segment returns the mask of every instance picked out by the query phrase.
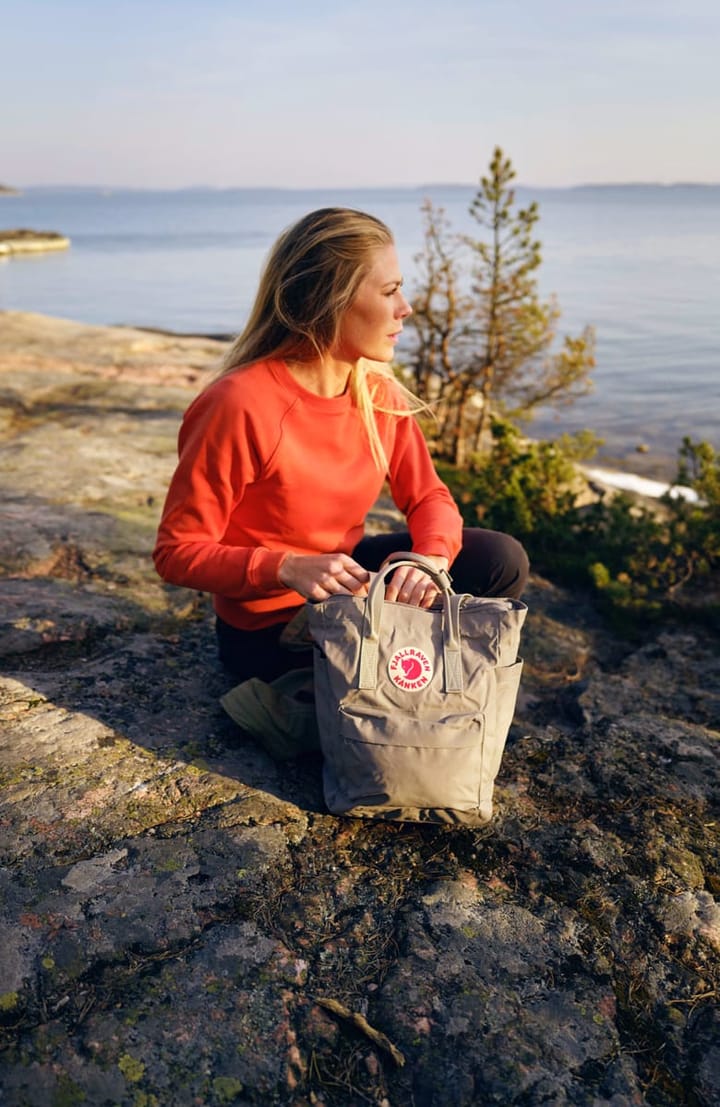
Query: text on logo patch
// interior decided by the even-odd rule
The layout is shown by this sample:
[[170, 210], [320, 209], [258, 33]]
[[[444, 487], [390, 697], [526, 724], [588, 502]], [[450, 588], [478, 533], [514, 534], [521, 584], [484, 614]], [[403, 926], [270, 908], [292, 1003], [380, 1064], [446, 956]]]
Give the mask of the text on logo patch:
[[408, 646], [396, 651], [390, 658], [388, 662], [388, 672], [391, 682], [402, 690], [415, 691], [424, 688], [431, 680], [433, 673], [431, 662], [423, 650], [416, 647]]

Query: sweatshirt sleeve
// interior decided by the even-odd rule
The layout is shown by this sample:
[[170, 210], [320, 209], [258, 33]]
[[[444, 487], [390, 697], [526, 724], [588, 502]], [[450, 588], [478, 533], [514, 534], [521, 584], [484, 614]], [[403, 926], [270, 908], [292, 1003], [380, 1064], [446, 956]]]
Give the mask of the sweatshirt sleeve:
[[398, 418], [394, 447], [391, 453], [389, 475], [391, 492], [395, 503], [405, 516], [411, 536], [413, 551], [421, 554], [447, 556], [451, 565], [462, 545], [462, 518], [448, 488], [441, 480], [436, 472], [422, 432], [414, 417], [410, 415]]
[[261, 547], [242, 547], [224, 544], [223, 540], [233, 511], [241, 500], [248, 484], [258, 478], [262, 466], [247, 415], [234, 401], [231, 383], [221, 380], [198, 396], [185, 414], [178, 439], [179, 461], [169, 488], [158, 532], [153, 558], [159, 575], [169, 583], [240, 599], [283, 590], [277, 575], [285, 553]]

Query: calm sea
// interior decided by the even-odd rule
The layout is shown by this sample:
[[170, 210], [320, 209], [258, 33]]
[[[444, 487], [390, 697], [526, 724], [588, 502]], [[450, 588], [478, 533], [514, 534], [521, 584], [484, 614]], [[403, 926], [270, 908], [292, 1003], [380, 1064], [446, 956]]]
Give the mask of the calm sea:
[[[539, 201], [543, 263], [539, 273], [542, 295], [556, 295], [562, 314], [559, 333], [576, 333], [587, 323], [597, 331], [595, 394], [558, 413], [542, 412], [531, 431], [545, 436], [589, 426], [606, 440], [599, 459], [650, 475], [673, 476], [676, 450], [685, 434], [720, 445], [720, 186], [621, 186], [547, 190], [518, 189], [518, 202]], [[332, 203], [358, 207], [382, 217], [394, 231], [409, 290], [413, 288], [416, 254], [422, 243], [421, 205], [426, 195], [444, 207], [454, 229], [461, 233], [480, 233], [468, 212], [473, 186], [436, 186], [423, 188], [321, 191], [251, 190], [188, 190], [169, 192], [32, 189], [17, 197], [0, 197], [0, 226], [61, 231], [73, 240], [69, 252], [0, 260], [0, 308], [40, 312], [92, 323], [121, 323], [192, 333], [234, 333], [243, 325], [266, 251], [279, 232], [305, 211]]]

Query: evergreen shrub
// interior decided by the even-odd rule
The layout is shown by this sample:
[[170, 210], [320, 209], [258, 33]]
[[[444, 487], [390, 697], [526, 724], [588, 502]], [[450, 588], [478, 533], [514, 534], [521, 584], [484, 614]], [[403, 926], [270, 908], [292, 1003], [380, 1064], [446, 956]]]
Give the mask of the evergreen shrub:
[[691, 502], [671, 491], [651, 506], [624, 492], [583, 504], [577, 463], [593, 456], [599, 442], [589, 431], [551, 441], [527, 441], [513, 424], [497, 420], [492, 425], [493, 447], [488, 453], [473, 457], [471, 466], [461, 469], [438, 461], [438, 470], [455, 495], [466, 525], [507, 531], [524, 543], [535, 571], [560, 584], [589, 586], [615, 616], [666, 616], [672, 613], [717, 615], [720, 568], [720, 457], [710, 444], [684, 439], [680, 452], [676, 484], [692, 488], [698, 499]]

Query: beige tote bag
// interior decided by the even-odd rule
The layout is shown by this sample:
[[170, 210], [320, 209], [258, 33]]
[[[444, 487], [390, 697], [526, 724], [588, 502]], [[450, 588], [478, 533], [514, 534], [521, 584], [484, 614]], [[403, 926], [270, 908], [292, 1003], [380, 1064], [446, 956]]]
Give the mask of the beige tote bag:
[[[308, 624], [314, 644], [314, 675], [316, 706], [324, 762], [323, 779], [325, 800], [331, 813], [374, 818], [479, 825], [491, 819], [493, 790], [515, 706], [522, 667], [518, 652], [521, 629], [528, 609], [520, 600], [454, 594], [448, 575], [417, 554], [391, 563], [374, 577], [367, 597], [335, 596], [307, 606]], [[420, 565], [441, 588], [441, 600], [428, 610], [384, 600], [386, 578], [402, 564]]]

